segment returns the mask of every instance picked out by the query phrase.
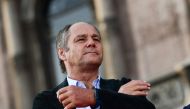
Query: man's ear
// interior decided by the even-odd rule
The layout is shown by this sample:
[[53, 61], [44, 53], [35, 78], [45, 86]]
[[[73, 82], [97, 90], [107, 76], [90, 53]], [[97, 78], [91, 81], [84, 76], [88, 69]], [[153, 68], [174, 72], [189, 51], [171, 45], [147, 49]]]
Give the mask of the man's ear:
[[66, 57], [64, 48], [59, 48], [57, 52], [58, 52], [58, 55], [59, 59], [63, 60], [64, 62], [66, 59]]

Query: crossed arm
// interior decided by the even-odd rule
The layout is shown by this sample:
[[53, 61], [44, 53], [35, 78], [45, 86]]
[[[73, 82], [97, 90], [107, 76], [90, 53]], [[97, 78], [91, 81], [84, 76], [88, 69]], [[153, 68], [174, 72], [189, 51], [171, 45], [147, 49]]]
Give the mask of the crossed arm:
[[[114, 108], [121, 109], [119, 108], [125, 109], [125, 107], [128, 109], [151, 109], [155, 109], [155, 107], [147, 100], [145, 96], [147, 95], [149, 90], [150, 90], [150, 84], [146, 82], [139, 80], [133, 80], [121, 86], [118, 92], [119, 93], [115, 92], [106, 90], [102, 90], [96, 89], [96, 90], [99, 95], [99, 99], [101, 99], [102, 103], [101, 105], [105, 108], [103, 109], [109, 108], [116, 109]], [[68, 87], [61, 88], [57, 93], [57, 97], [60, 103], [65, 106], [65, 109], [71, 109], [76, 107], [80, 107], [93, 106], [96, 104], [97, 100], [95, 96], [93, 95], [95, 94], [93, 89], [89, 89], [81, 88], [74, 86], [66, 86]], [[144, 106], [144, 108], [141, 107]]]

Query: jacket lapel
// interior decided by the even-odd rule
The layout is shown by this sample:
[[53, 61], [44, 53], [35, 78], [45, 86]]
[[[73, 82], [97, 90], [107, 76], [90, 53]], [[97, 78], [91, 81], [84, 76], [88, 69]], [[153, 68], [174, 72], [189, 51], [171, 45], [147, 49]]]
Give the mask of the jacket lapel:
[[65, 80], [55, 88], [56, 93], [59, 89], [60, 89], [64, 87], [68, 86], [67, 78], [65, 78]]
[[66, 77], [65, 80], [55, 88], [53, 92], [55, 93], [55, 105], [56, 109], [64, 109], [63, 105], [58, 101], [56, 93], [58, 90], [69, 85], [68, 84]]

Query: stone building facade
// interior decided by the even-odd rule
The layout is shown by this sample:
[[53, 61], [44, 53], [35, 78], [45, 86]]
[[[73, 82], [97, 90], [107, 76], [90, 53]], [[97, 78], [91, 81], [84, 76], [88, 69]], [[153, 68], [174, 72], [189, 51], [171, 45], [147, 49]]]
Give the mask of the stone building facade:
[[161, 0], [157, 1], [149, 0], [79, 0], [0, 0], [0, 88], [0, 105], [2, 109], [30, 109], [32, 106], [32, 100], [36, 93], [42, 90], [53, 87], [64, 79], [65, 75], [61, 73], [55, 51], [55, 37], [59, 29], [63, 27], [64, 25], [78, 21], [85, 21], [96, 25], [99, 29], [102, 36], [104, 48], [104, 60], [100, 69], [101, 75], [105, 78], [115, 78], [128, 77], [134, 79], [140, 79], [148, 81], [152, 83], [152, 88], [148, 97], [152, 102], [156, 105], [157, 109], [180, 109], [185, 105], [190, 104], [190, 33], [190, 0]]

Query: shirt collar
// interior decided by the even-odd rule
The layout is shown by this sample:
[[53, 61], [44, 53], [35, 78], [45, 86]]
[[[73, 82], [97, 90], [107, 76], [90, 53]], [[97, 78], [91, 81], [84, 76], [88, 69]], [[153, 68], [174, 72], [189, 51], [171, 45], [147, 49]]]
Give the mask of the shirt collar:
[[[86, 88], [83, 82], [76, 80], [72, 79], [67, 76], [68, 85], [72, 85], [84, 88]], [[100, 87], [100, 75], [98, 75], [97, 79], [94, 80], [92, 84], [94, 87], [99, 89]]]

